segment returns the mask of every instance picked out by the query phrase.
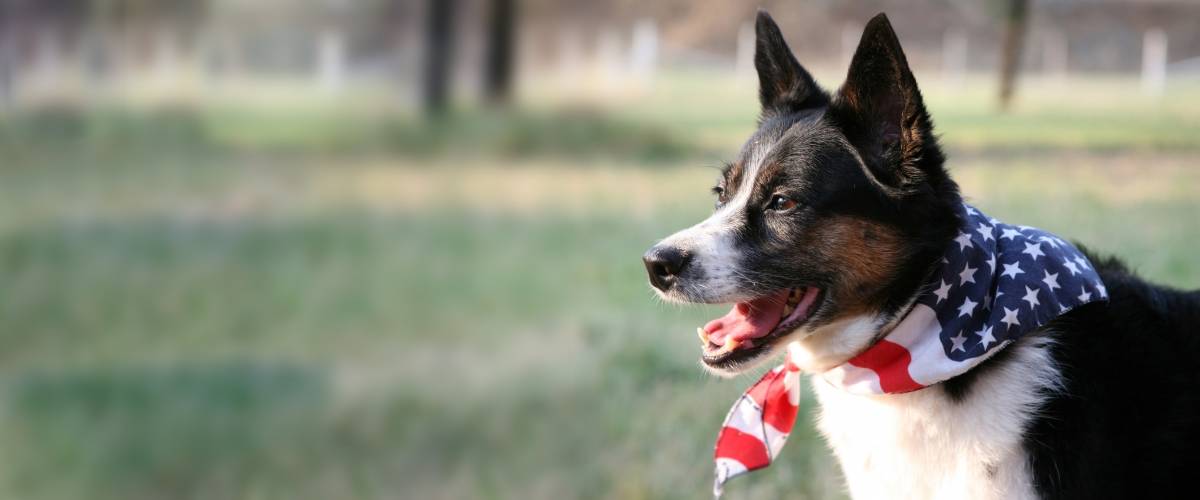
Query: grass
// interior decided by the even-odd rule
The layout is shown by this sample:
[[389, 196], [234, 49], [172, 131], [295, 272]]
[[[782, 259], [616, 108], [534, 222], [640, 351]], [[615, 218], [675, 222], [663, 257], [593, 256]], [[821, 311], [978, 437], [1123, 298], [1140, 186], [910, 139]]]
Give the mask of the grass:
[[[5, 161], [0, 170], [0, 397], [0, 497], [29, 499], [286, 498], [695, 498], [709, 491], [711, 439], [730, 402], [753, 378], [719, 382], [699, 372], [691, 330], [717, 309], [663, 307], [648, 292], [638, 256], [652, 241], [698, 219], [709, 209], [710, 165], [735, 147], [754, 119], [748, 92], [687, 75], [665, 79], [656, 93], [610, 103], [596, 121], [612, 132], [586, 133], [580, 160], [556, 144], [500, 153], [489, 145], [464, 155], [447, 132], [422, 129], [445, 144], [432, 149], [363, 146], [383, 139], [352, 137], [378, 122], [354, 108], [323, 123], [320, 109], [250, 110], [219, 106], [172, 110], [46, 111], [7, 116], [0, 128]], [[929, 91], [954, 154], [953, 171], [974, 203], [1000, 218], [1038, 225], [1124, 257], [1149, 278], [1184, 288], [1200, 285], [1200, 223], [1200, 171], [1195, 170], [1197, 110], [1094, 100], [1122, 87], [1104, 81], [1063, 94], [1032, 95], [1012, 116], [993, 116], [975, 91], [943, 96]], [[837, 468], [811, 427], [813, 401], [808, 400], [782, 466], [729, 487], [734, 498], [841, 498]], [[560, 129], [561, 108], [533, 103], [522, 136]], [[681, 150], [663, 156], [619, 144], [652, 129]], [[476, 125], [485, 132], [508, 123], [492, 114]], [[688, 105], [707, 95], [713, 107]], [[469, 126], [472, 114], [451, 117]]]
[[233, 361], [193, 362], [159, 366], [115, 367], [28, 372], [12, 380], [9, 397], [13, 435], [7, 445], [9, 455], [24, 457], [22, 465], [11, 470], [8, 479], [17, 490], [26, 488], [50, 496], [91, 496], [179, 498], [204, 496], [238, 496], [244, 482], [259, 474], [273, 474], [285, 480], [292, 454], [320, 452], [304, 434], [321, 415], [327, 392], [322, 375], [309, 367]]
[[444, 116], [426, 120], [411, 113], [314, 105], [310, 107], [257, 109], [225, 105], [174, 104], [166, 107], [132, 108], [106, 104], [91, 108], [68, 105], [50, 105], [21, 110], [0, 119], [0, 147], [15, 159], [34, 162], [49, 151], [71, 148], [101, 155], [160, 154], [199, 156], [254, 154], [294, 158], [395, 155], [417, 158], [448, 156], [496, 159], [547, 156], [561, 159], [620, 158], [649, 163], [686, 158], [698, 154], [698, 145], [669, 133], [664, 127], [623, 120], [594, 107], [576, 106], [546, 110], [519, 108], [450, 111]]

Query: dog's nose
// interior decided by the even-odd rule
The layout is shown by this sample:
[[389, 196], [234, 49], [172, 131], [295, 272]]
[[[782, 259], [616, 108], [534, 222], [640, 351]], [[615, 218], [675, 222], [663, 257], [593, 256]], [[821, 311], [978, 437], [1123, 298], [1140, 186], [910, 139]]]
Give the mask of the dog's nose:
[[651, 284], [656, 288], [662, 291], [666, 291], [674, 285], [677, 277], [683, 270], [690, 259], [690, 254], [674, 246], [655, 246], [644, 254], [643, 261], [647, 270]]

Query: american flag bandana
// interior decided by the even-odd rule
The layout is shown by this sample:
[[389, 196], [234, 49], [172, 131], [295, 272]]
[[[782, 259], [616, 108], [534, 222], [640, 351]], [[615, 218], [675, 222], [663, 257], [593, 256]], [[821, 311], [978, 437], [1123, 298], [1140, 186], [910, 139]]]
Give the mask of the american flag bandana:
[[[943, 256], [941, 265], [909, 313], [880, 341], [842, 365], [820, 374], [825, 381], [850, 393], [864, 395], [893, 394], [914, 391], [961, 375], [1020, 337], [1079, 305], [1108, 299], [1105, 287], [1085, 255], [1067, 241], [1032, 227], [1007, 225], [964, 203], [959, 213], [964, 225]], [[800, 371], [794, 360], [797, 345], [793, 342], [785, 363], [768, 372], [738, 399], [725, 420], [715, 446], [716, 477], [713, 494], [719, 497], [726, 480], [770, 465], [782, 449], [798, 414], [800, 395]]]

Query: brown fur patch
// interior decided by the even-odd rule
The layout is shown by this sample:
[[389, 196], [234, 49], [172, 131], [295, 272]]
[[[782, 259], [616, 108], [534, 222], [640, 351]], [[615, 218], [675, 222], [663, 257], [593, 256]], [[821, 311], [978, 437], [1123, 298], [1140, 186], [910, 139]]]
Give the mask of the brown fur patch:
[[777, 182], [782, 173], [786, 171], [785, 164], [775, 161], [768, 161], [761, 166], [754, 183], [752, 189], [764, 191], [764, 195], [769, 197], [771, 193], [765, 193], [765, 190], [772, 184]]
[[725, 192], [731, 197], [739, 188], [745, 169], [744, 162], [738, 160], [738, 162], [730, 164], [724, 173], [725, 183]]
[[838, 317], [847, 317], [876, 311], [876, 305], [882, 302], [885, 288], [905, 257], [903, 237], [895, 230], [885, 225], [852, 216], [832, 216], [818, 222], [810, 231], [812, 248], [827, 267], [839, 270], [835, 291], [836, 295], [828, 297], [837, 304]]

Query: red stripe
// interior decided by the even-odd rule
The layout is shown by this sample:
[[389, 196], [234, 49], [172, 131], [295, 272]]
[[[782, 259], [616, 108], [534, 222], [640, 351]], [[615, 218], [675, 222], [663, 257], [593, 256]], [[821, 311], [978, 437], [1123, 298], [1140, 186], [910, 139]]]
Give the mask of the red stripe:
[[[773, 393], [776, 393], [783, 387], [782, 380], [785, 375], [784, 370], [771, 370], [764, 374], [762, 378], [744, 393], [761, 407], [765, 407], [767, 403], [773, 397]], [[777, 380], [780, 383], [776, 384]]]
[[741, 463], [749, 470], [755, 470], [769, 465], [770, 461], [765, 444], [759, 438], [730, 427], [723, 427], [717, 441], [714, 454], [714, 459], [725, 458], [736, 460]]
[[900, 393], [913, 391], [925, 387], [912, 379], [908, 371], [909, 366], [912, 360], [909, 351], [901, 345], [885, 340], [881, 340], [869, 349], [849, 361], [851, 365], [872, 370], [879, 376], [881, 389], [886, 393]]
[[790, 433], [794, 424], [798, 411], [798, 406], [791, 404], [785, 382], [786, 372], [781, 372], [779, 377], [772, 380], [763, 409], [763, 422], [772, 426], [777, 430], [784, 433]]

